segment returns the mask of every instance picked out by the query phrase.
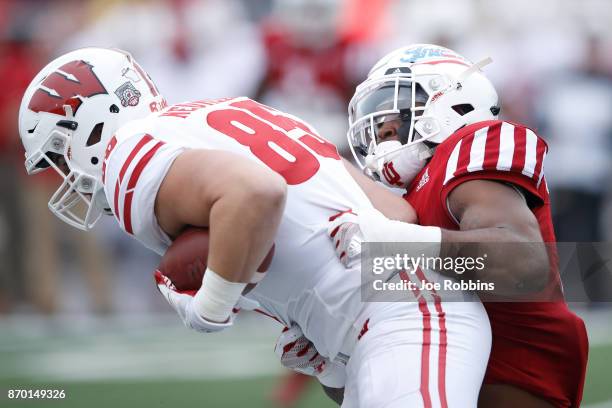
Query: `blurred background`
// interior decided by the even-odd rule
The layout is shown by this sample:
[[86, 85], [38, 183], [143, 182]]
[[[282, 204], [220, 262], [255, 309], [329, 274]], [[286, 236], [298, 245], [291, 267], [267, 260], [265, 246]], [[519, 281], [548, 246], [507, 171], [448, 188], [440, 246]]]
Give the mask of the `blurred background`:
[[[347, 105], [354, 89], [377, 59], [396, 47], [419, 42], [444, 44], [474, 61], [491, 55], [495, 62], [484, 69], [502, 96], [502, 117], [534, 127], [549, 143], [546, 172], [552, 197], [558, 241], [612, 241], [612, 4], [607, 0], [517, 0], [502, 2], [477, 0], [181, 0], [0, 0], [0, 295], [0, 406], [35, 406], [5, 399], [7, 388], [65, 388], [68, 398], [57, 406], [126, 406], [139, 407], [195, 404], [206, 407], [330, 407], [317, 386], [299, 377], [284, 377], [272, 348], [280, 327], [260, 316], [242, 315], [234, 329], [214, 336], [200, 336], [184, 329], [155, 290], [151, 274], [159, 259], [122, 233], [111, 219], [103, 220], [92, 235], [76, 231], [53, 217], [45, 205], [59, 182], [52, 174], [26, 178], [17, 128], [17, 114], [23, 91], [37, 72], [52, 59], [69, 50], [88, 45], [120, 47], [131, 52], [148, 71], [170, 103], [217, 97], [246, 95], [307, 120], [346, 154]], [[590, 302], [570, 305], [587, 321], [591, 344], [589, 373], [584, 398], [585, 407], [612, 407], [612, 304]]]

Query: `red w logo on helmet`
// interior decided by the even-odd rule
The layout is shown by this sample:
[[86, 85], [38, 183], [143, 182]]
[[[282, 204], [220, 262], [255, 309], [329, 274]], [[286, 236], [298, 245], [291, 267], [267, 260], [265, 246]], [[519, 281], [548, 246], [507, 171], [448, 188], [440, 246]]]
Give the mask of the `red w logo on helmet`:
[[107, 91], [93, 71], [93, 66], [84, 61], [73, 61], [63, 65], [44, 79], [34, 94], [28, 106], [32, 110], [37, 113], [41, 111], [63, 115], [65, 114], [63, 106], [69, 104], [72, 108], [75, 114], [83, 102], [78, 96], [82, 98], [89, 97], [100, 94], [107, 94]]

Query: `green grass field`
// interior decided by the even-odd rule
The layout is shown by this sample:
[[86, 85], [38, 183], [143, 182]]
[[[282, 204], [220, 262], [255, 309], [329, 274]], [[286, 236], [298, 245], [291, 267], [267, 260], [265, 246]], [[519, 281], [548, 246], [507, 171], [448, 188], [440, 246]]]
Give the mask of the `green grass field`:
[[590, 349], [588, 369], [584, 392], [583, 404], [596, 403], [606, 401], [610, 402], [612, 408], [612, 345], [606, 345], [604, 346], [592, 346]]
[[[154, 407], [253, 408], [273, 407], [269, 397], [279, 373], [277, 363], [271, 349], [269, 330], [248, 325], [234, 333], [202, 341], [201, 337], [184, 332], [182, 328], [173, 326], [169, 328], [147, 327], [126, 332], [115, 325], [104, 325], [105, 329], [80, 334], [60, 329], [37, 331], [28, 326], [0, 325], [0, 408], [27, 407], [150, 408]], [[588, 375], [584, 396], [584, 407], [594, 403], [597, 408], [612, 407], [612, 342], [598, 341], [591, 346]], [[6, 391], [11, 388], [30, 389], [63, 389], [66, 393], [66, 400], [8, 400]], [[335, 406], [324, 395], [318, 384], [312, 382], [298, 408], [316, 407], [325, 408]]]
[[[0, 385], [4, 395], [0, 400], [0, 407], [58, 407], [75, 408], [88, 407], [92, 408], [113, 407], [149, 408], [158, 407], [194, 407], [233, 408], [237, 407], [256, 408], [268, 408], [273, 406], [268, 398], [276, 380], [275, 376], [252, 379], [198, 381], [194, 380], [186, 381], [132, 381], [110, 382], [31, 382], [27, 380], [3, 380]], [[612, 392], [610, 376], [610, 367], [612, 367], [612, 345], [591, 348], [590, 364], [584, 400], [584, 405], [612, 400]], [[6, 397], [6, 389], [14, 387], [25, 388], [56, 388], [65, 390], [67, 397], [61, 401], [9, 401]], [[312, 407], [323, 408], [336, 406], [323, 395], [318, 385], [312, 382], [304, 398], [296, 408], [307, 408]]]
[[[0, 388], [3, 392], [0, 402], [0, 407], [61, 407], [72, 408], [89, 407], [93, 408], [110, 407], [152, 408], [157, 407], [197, 407], [232, 408], [236, 407], [267, 408], [272, 406], [268, 398], [276, 380], [275, 376], [255, 379], [232, 380], [188, 381], [136, 381], [106, 382], [31, 382], [26, 379], [4, 380], [0, 383]], [[584, 405], [612, 400], [612, 392], [610, 376], [610, 367], [612, 367], [612, 345], [603, 347], [595, 347], [591, 349], [590, 364], [584, 399]], [[6, 397], [6, 389], [13, 388], [51, 388], [64, 389], [67, 396], [65, 400], [45, 401], [9, 401]], [[301, 402], [296, 408], [318, 407], [323, 408], [336, 406], [323, 395], [317, 384], [312, 383]]]

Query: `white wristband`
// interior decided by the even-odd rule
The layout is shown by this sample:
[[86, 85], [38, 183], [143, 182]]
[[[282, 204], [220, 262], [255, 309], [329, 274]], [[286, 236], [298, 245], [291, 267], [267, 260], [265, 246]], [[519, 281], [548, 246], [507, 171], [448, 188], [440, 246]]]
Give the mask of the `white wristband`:
[[386, 230], [389, 239], [399, 242], [419, 242], [427, 244], [429, 243], [437, 245], [429, 251], [432, 256], [439, 256], [441, 237], [441, 230], [439, 227], [429, 226], [423, 226], [415, 224], [409, 224], [393, 220], [388, 225], [390, 228]]
[[193, 301], [193, 305], [196, 311], [200, 316], [209, 321], [221, 323], [227, 321], [234, 307], [238, 301], [246, 285], [246, 283], [228, 281], [209, 268], [208, 267], [204, 274], [201, 287], [195, 295]]
[[422, 226], [414, 224], [409, 224], [398, 221], [391, 221], [388, 225], [390, 228], [386, 230], [388, 235], [389, 241], [402, 242], [411, 242], [410, 248], [426, 257], [438, 257], [440, 253], [441, 239], [441, 230], [439, 227], [427, 226]]

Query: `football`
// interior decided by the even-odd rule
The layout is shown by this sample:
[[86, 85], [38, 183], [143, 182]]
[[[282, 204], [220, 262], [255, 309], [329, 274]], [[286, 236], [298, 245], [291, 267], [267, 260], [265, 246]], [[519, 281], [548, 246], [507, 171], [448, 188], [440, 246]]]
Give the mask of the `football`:
[[[200, 288], [203, 276], [207, 267], [207, 260], [209, 248], [209, 233], [208, 228], [193, 227], [189, 227], [176, 238], [161, 259], [158, 269], [164, 276], [170, 280], [176, 289], [181, 292], [194, 293]], [[263, 278], [271, 263], [274, 255], [274, 244], [258, 269], [251, 283], [247, 287], [244, 291], [249, 291]]]

